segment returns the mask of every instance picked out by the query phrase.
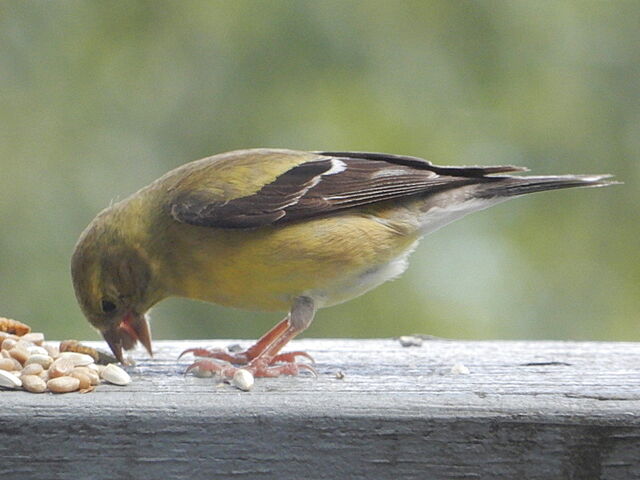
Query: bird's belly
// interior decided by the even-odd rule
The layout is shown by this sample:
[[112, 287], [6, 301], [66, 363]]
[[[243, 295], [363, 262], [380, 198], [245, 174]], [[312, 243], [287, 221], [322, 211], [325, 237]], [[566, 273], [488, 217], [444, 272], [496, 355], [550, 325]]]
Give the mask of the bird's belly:
[[303, 295], [313, 298], [318, 308], [326, 307], [336, 305], [357, 297], [369, 291], [390, 280], [397, 278], [405, 271], [408, 266], [408, 258], [414, 249], [417, 242], [415, 242], [404, 253], [388, 262], [383, 264], [374, 266], [356, 274], [348, 276], [343, 279], [337, 280], [334, 284], [309, 290]]
[[185, 272], [175, 271], [170, 277], [177, 279], [174, 295], [196, 299], [236, 308], [267, 311], [287, 311], [296, 296], [308, 296], [314, 299], [319, 307], [334, 305], [358, 296], [401, 274], [406, 267], [406, 259], [416, 243], [416, 236], [397, 231], [385, 222], [366, 215], [354, 215], [347, 218], [332, 217], [278, 229], [249, 232], [224, 231], [207, 242], [197, 241], [191, 247], [179, 250], [192, 252], [188, 261], [176, 261], [177, 265], [187, 265]]
[[238, 271], [235, 277], [213, 289], [208, 289], [191, 297], [235, 308], [269, 311], [285, 311], [289, 309], [295, 297], [306, 296], [314, 299], [317, 309], [342, 303], [359, 296], [380, 285], [399, 276], [406, 270], [408, 263], [407, 259], [413, 249], [412, 245], [401, 254], [385, 263], [354, 269], [349, 265], [343, 266], [318, 264], [313, 271], [302, 269], [298, 272], [290, 272], [283, 276], [277, 270], [265, 271], [258, 267], [248, 272]]

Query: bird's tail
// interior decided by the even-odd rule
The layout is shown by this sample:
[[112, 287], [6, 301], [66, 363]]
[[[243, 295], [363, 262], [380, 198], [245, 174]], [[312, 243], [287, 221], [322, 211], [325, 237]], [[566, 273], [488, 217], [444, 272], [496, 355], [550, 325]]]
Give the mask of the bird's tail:
[[483, 182], [477, 185], [477, 189], [474, 195], [477, 198], [483, 198], [510, 197], [549, 190], [579, 187], [600, 187], [622, 183], [610, 180], [611, 175], [568, 175], [546, 176], [504, 176], [484, 177], [489, 182]]

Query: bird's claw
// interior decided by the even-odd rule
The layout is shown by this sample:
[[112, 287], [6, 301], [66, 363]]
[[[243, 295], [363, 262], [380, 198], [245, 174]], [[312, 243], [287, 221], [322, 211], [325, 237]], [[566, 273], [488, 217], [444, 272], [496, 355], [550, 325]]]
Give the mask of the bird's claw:
[[295, 376], [306, 370], [312, 374], [314, 378], [319, 377], [314, 367], [306, 363], [291, 361], [283, 363], [279, 365], [273, 365], [274, 361], [266, 361], [263, 359], [256, 359], [243, 368], [250, 371], [255, 377], [269, 377], [273, 378], [283, 375]]
[[196, 376], [211, 376], [206, 374], [208, 373], [224, 376], [223, 373], [226, 370], [224, 369], [232, 366], [230, 365], [226, 365], [211, 360], [203, 359], [194, 362], [186, 369], [184, 373], [185, 375], [191, 371], [195, 371]]
[[[276, 363], [297, 363], [297, 357], [302, 357], [308, 359], [312, 364], [316, 364], [314, 358], [306, 352], [302, 351], [294, 351], [275, 355], [271, 363], [271, 364]], [[302, 363], [299, 365], [303, 365]]]
[[[206, 348], [191, 348], [185, 350], [179, 355], [178, 359], [184, 355], [190, 353], [197, 357], [211, 358], [224, 361], [232, 364], [241, 365], [247, 365], [259, 356], [252, 356], [249, 350], [233, 353], [228, 352], [224, 349], [218, 348], [204, 349]], [[303, 351], [295, 351], [275, 355], [271, 360], [269, 365], [276, 363], [297, 363], [297, 357], [302, 357], [308, 359], [312, 364], [316, 364], [312, 356]]]
[[183, 351], [178, 358], [179, 359], [184, 355], [190, 353], [197, 357], [212, 358], [235, 364], [247, 364], [251, 359], [247, 356], [245, 352], [232, 353], [220, 348], [204, 349], [206, 348], [191, 348]]
[[[309, 372], [317, 379], [318, 373], [310, 364], [292, 361], [284, 363], [280, 365], [273, 365], [274, 361], [262, 358], [257, 358], [241, 368], [247, 370], [255, 377], [268, 377], [272, 378], [284, 375], [295, 376], [305, 370]], [[185, 374], [196, 369], [201, 376], [204, 372], [209, 372], [222, 377], [228, 380], [232, 378], [235, 373], [239, 368], [229, 364], [220, 363], [213, 360], [206, 359], [202, 359], [194, 362], [186, 369]]]

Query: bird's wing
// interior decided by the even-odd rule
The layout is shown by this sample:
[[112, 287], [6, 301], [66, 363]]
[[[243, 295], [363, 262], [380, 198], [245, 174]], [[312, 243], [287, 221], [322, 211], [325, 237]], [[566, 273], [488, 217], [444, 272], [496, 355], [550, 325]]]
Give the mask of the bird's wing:
[[194, 225], [221, 228], [251, 228], [300, 220], [359, 206], [486, 181], [492, 178], [485, 176], [494, 173], [521, 171], [521, 167], [507, 166], [483, 167], [439, 167], [419, 158], [360, 152], [315, 152], [298, 164], [281, 173], [254, 193], [231, 199], [224, 199], [205, 190], [191, 190], [174, 198], [170, 205], [170, 213], [177, 221]]

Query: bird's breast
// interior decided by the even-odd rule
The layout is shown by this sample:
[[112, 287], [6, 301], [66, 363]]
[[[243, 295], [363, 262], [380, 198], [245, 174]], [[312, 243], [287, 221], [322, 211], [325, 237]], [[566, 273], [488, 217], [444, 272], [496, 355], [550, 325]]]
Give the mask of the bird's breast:
[[303, 295], [313, 297], [320, 307], [344, 302], [361, 294], [402, 273], [406, 267], [406, 259], [417, 240], [411, 229], [400, 228], [382, 217], [359, 212], [316, 219], [282, 226], [251, 230], [215, 229], [179, 224], [173, 225], [168, 233], [172, 260], [165, 270], [169, 294], [196, 299], [237, 308], [270, 311], [285, 311], [290, 308], [293, 298]]

